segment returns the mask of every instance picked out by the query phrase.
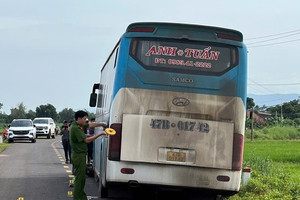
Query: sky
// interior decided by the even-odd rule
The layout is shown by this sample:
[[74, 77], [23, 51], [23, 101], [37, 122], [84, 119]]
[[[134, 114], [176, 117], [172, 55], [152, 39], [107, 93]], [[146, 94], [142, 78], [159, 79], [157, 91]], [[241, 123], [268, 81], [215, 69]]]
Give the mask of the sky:
[[89, 97], [94, 83], [99, 82], [99, 74], [102, 66], [115, 45], [130, 23], [137, 22], [172, 22], [214, 26], [235, 29], [243, 33], [245, 42], [248, 48], [248, 94], [278, 94], [279, 99], [281, 94], [300, 94], [299, 65], [297, 61], [300, 51], [300, 0], [248, 0], [244, 1], [236, 0], [217, 0], [213, 1], [193, 0], [154, 0], [150, 1], [138, 0], [85, 0], [0, 0], [0, 70], [1, 74], [0, 95], [0, 102], [3, 106], [0, 112], [10, 114], [10, 109], [17, 107], [20, 103], [24, 104], [27, 110], [34, 110], [41, 105], [52, 104], [59, 112], [66, 107], [74, 110], [85, 109], [93, 111], [89, 107]]

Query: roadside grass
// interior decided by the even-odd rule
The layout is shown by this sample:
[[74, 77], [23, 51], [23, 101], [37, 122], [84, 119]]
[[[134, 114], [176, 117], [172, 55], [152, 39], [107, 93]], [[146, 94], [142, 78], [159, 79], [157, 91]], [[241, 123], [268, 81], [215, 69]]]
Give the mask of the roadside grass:
[[240, 192], [237, 194], [227, 199], [231, 200], [239, 200], [243, 199], [256, 200], [270, 200], [268, 199], [293, 200], [300, 199], [300, 167], [299, 163], [300, 159], [300, 141], [249, 141], [245, 142], [243, 167], [251, 167], [251, 178], [249, 182], [246, 186], [242, 186]]
[[5, 143], [0, 143], [0, 153], [2, 153], [5, 149], [6, 148], [12, 144], [7, 143], [3, 142]]

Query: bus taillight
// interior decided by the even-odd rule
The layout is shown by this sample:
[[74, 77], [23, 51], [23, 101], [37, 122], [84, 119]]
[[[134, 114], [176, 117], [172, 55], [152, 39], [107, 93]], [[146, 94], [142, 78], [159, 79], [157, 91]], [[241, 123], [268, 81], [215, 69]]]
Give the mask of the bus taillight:
[[122, 125], [123, 124], [113, 124], [109, 127], [112, 128], [116, 131], [116, 134], [112, 136], [109, 136], [109, 149], [108, 156], [109, 160], [118, 161], [120, 161], [121, 145], [122, 126]]
[[217, 33], [217, 37], [222, 39], [226, 39], [231, 40], [242, 42], [243, 39], [232, 35], [220, 33]]
[[236, 133], [234, 134], [233, 149], [232, 166], [232, 170], [236, 171], [240, 171], [242, 168], [243, 150], [244, 138], [242, 134]]
[[127, 32], [151, 32], [151, 33], [156, 29], [152, 27], [135, 27], [131, 29]]

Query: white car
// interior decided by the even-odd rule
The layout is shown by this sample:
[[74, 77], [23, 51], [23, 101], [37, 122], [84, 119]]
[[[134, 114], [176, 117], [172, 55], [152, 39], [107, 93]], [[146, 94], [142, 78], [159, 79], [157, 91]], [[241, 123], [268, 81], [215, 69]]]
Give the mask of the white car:
[[50, 139], [50, 137], [55, 138], [55, 132], [56, 124], [55, 124], [53, 119], [51, 118], [44, 117], [40, 118], [35, 118], [33, 121], [33, 123], [36, 127], [36, 133], [37, 137], [40, 136], [47, 136], [48, 139]]
[[29, 140], [33, 142], [34, 144], [36, 141], [36, 129], [31, 119], [14, 119], [11, 123], [11, 124], [8, 131], [8, 142], [11, 143], [15, 141], [13, 140]]

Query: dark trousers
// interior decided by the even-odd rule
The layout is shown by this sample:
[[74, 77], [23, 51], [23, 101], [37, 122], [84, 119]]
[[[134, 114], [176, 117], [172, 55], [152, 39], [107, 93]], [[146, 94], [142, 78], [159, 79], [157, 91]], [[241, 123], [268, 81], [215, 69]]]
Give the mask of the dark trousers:
[[87, 197], [85, 192], [84, 191], [85, 184], [86, 178], [86, 153], [73, 153], [72, 156], [73, 165], [75, 170], [75, 177], [74, 186], [73, 199], [76, 200], [87, 200]]
[[67, 162], [69, 159], [71, 163], [71, 148], [69, 140], [62, 140], [63, 148], [64, 148], [65, 158]]
[[88, 162], [89, 164], [92, 159], [93, 161], [93, 143], [95, 142], [91, 142], [87, 144], [88, 148]]

